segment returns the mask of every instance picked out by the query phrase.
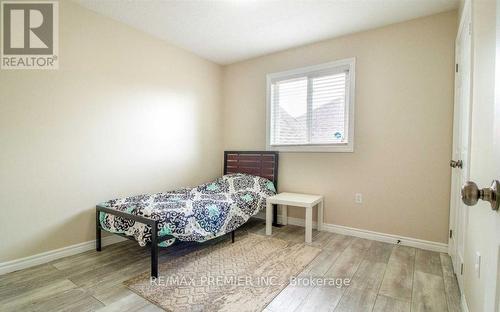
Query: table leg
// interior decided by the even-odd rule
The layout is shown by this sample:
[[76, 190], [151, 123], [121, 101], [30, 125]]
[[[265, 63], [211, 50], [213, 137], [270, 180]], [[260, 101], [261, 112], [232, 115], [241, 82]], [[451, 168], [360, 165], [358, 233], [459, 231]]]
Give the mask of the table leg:
[[285, 225], [287, 225], [287, 218], [288, 220], [287, 213], [287, 205], [281, 205], [282, 224]]
[[322, 200], [318, 205], [318, 221], [317, 230], [320, 231], [322, 230], [323, 223], [324, 205]]
[[273, 212], [273, 206], [271, 203], [267, 202], [266, 205], [266, 235], [271, 235], [272, 233]]
[[307, 243], [311, 243], [312, 241], [312, 207], [306, 207], [305, 226], [305, 242]]

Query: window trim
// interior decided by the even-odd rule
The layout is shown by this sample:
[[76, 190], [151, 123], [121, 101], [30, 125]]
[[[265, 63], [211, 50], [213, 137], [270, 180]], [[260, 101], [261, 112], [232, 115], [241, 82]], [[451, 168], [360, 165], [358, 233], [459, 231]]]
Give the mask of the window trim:
[[[274, 73], [267, 74], [266, 79], [266, 150], [270, 151], [293, 152], [354, 152], [354, 130], [355, 96], [355, 65], [356, 59], [353, 57], [316, 65], [310, 66]], [[309, 73], [315, 71], [319, 71], [332, 69], [342, 66], [348, 66], [349, 70], [349, 88], [347, 97], [349, 104], [346, 108], [348, 111], [347, 115], [348, 128], [347, 143], [323, 144], [286, 145], [270, 145], [271, 125], [271, 85], [274, 80], [282, 78], [288, 78], [294, 75], [299, 75]]]

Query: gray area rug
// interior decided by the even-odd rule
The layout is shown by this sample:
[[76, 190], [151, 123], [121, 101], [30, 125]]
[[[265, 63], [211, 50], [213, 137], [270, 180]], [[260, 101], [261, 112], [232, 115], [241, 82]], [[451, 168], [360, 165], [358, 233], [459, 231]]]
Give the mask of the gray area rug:
[[299, 274], [320, 252], [318, 248], [254, 234], [246, 234], [237, 237], [235, 244], [225, 241], [191, 253], [159, 265], [159, 279], [151, 279], [148, 271], [124, 282], [130, 289], [146, 299], [168, 311], [262, 311], [282, 289], [288, 285], [291, 277]]

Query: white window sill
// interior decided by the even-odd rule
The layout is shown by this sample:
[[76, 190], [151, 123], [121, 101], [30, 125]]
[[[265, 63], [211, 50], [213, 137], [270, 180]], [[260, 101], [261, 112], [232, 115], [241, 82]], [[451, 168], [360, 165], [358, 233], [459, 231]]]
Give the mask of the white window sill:
[[291, 152], [308, 153], [306, 152], [317, 153], [345, 153], [354, 152], [353, 144], [340, 144], [338, 145], [327, 145], [323, 146], [319, 145], [290, 145], [286, 146], [282, 145], [281, 146], [275, 145], [267, 145], [267, 151]]

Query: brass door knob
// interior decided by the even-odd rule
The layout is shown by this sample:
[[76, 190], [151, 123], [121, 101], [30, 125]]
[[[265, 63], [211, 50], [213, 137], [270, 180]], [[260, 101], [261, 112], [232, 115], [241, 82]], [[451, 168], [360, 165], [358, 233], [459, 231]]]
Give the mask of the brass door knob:
[[460, 168], [460, 170], [463, 166], [463, 161], [461, 160], [456, 160], [458, 161], [452, 160], [450, 162], [450, 167], [455, 168]]
[[462, 201], [468, 206], [476, 205], [479, 199], [490, 202], [492, 210], [498, 210], [500, 205], [500, 183], [498, 180], [494, 180], [489, 188], [478, 189], [477, 184], [471, 181], [467, 181], [462, 188], [461, 193], [462, 197]]

